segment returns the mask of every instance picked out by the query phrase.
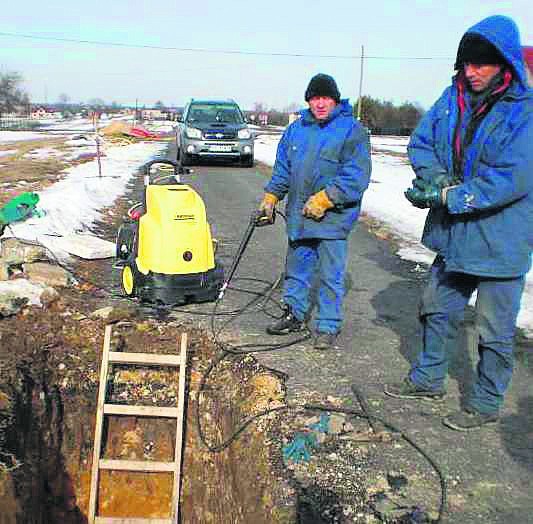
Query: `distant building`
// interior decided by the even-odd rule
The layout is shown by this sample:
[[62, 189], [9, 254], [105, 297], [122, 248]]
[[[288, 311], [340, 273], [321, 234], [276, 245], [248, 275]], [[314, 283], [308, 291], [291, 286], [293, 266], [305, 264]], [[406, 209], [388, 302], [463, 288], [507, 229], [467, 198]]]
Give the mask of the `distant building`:
[[152, 120], [165, 119], [166, 117], [166, 112], [163, 111], [159, 109], [142, 109], [141, 112], [141, 118], [144, 120]]
[[62, 112], [53, 107], [47, 107], [44, 105], [40, 106], [35, 106], [31, 108], [30, 115], [30, 119], [61, 119], [63, 116]]
[[47, 118], [48, 114], [47, 110], [44, 107], [41, 106], [32, 108], [30, 115], [30, 118], [35, 119], [40, 119]]
[[268, 114], [266, 113], [260, 113], [258, 116], [259, 124], [264, 126], [268, 125]]

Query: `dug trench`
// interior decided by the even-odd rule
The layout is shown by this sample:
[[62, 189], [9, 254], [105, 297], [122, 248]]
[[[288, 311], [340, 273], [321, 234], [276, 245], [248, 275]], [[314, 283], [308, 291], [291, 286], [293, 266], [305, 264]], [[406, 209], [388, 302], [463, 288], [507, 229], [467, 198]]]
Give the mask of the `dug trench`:
[[[171, 321], [118, 297], [118, 286], [110, 261], [89, 262], [78, 260], [73, 268], [78, 278], [77, 286], [62, 291], [59, 299], [45, 309], [29, 308], [0, 322], [0, 508], [0, 524], [75, 524], [87, 522], [96, 405], [104, 326], [113, 323], [112, 349], [167, 354], [177, 353], [180, 334], [188, 332], [188, 372], [180, 521], [191, 523], [292, 523], [375, 522], [365, 498], [364, 479], [370, 446], [335, 440], [325, 443], [322, 462], [314, 460], [311, 474], [322, 472], [322, 482], [316, 482], [296, 467], [285, 467], [281, 451], [296, 428], [308, 425], [310, 414], [271, 413], [254, 422], [223, 451], [212, 454], [199, 439], [195, 409], [201, 376], [217, 351], [205, 327], [193, 321]], [[227, 439], [242, 421], [263, 410], [283, 405], [285, 393], [282, 379], [248, 355], [225, 360], [210, 377], [199, 407], [206, 438], [212, 445]], [[103, 471], [99, 480], [98, 516], [160, 518], [170, 513], [172, 477], [168, 474], [111, 472]], [[103, 457], [109, 458], [172, 461], [175, 426], [171, 421], [128, 417], [109, 417], [104, 429]], [[108, 397], [114, 402], [167, 406], [175, 404], [178, 384], [176, 371], [115, 368], [108, 385]], [[116, 202], [93, 231], [112, 242], [118, 226], [131, 202], [139, 200], [142, 184], [140, 175], [132, 182], [129, 193]], [[114, 306], [107, 319], [94, 314], [104, 303]], [[342, 464], [336, 459], [341, 456], [350, 458]]]
[[[2, 325], [2, 391], [3, 463], [1, 496], [1, 523], [86, 523], [100, 352], [104, 321], [79, 317], [84, 314], [66, 299], [45, 312], [33, 311]], [[189, 333], [189, 385], [182, 499], [182, 522], [272, 522], [276, 497], [265, 434], [274, 417], [244, 434], [225, 451], [215, 454], [208, 452], [197, 438], [192, 405], [201, 372], [215, 349], [202, 332], [191, 326], [128, 317], [115, 324], [112, 347], [128, 351], [176, 353], [180, 332]], [[279, 402], [282, 396], [281, 383], [250, 362], [227, 362], [217, 371], [217, 385], [224, 385], [225, 398], [210, 398], [204, 407], [209, 411], [207, 437], [213, 439], [229, 434], [235, 422], [261, 405]], [[169, 474], [101, 472], [98, 515], [113, 517], [163, 517], [169, 515], [172, 480]], [[172, 461], [175, 424], [167, 420], [111, 416], [105, 432], [103, 456], [107, 458]], [[114, 403], [176, 405], [177, 383], [176, 372], [118, 369], [108, 387], [108, 398]]]

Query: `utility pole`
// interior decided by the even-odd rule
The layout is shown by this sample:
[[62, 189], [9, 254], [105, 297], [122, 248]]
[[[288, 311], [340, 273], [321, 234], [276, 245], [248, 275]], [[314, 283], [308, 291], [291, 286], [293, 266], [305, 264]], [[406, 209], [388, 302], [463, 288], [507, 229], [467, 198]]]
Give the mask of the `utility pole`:
[[360, 122], [361, 118], [362, 98], [362, 96], [363, 76], [364, 54], [364, 47], [362, 44], [361, 49], [360, 70], [359, 96], [358, 100], [357, 113], [357, 118]]
[[136, 124], [138, 108], [138, 98], [136, 98], [135, 105], [134, 121], [133, 125], [135, 128]]

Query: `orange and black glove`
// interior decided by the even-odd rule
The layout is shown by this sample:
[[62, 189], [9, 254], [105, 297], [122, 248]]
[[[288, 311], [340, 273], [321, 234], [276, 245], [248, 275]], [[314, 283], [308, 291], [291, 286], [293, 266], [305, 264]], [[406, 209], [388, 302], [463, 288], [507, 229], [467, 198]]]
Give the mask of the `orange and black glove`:
[[265, 193], [263, 199], [260, 204], [258, 210], [258, 220], [260, 220], [267, 224], [273, 224], [274, 222], [275, 207], [279, 200], [277, 196], [271, 193]]
[[325, 190], [322, 190], [310, 196], [303, 208], [302, 214], [306, 217], [314, 220], [319, 221], [324, 217], [326, 211], [334, 207], [334, 203], [330, 199]]

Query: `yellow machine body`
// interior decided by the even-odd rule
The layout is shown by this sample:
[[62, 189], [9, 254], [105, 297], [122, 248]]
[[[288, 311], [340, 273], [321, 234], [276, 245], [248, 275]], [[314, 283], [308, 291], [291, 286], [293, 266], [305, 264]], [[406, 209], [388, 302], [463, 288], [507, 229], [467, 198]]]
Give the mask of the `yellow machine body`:
[[205, 273], [215, 268], [214, 248], [203, 200], [189, 185], [147, 185], [146, 190], [146, 213], [139, 218], [138, 241], [136, 263], [138, 271], [146, 276], [149, 272], [166, 275], [181, 275]]

